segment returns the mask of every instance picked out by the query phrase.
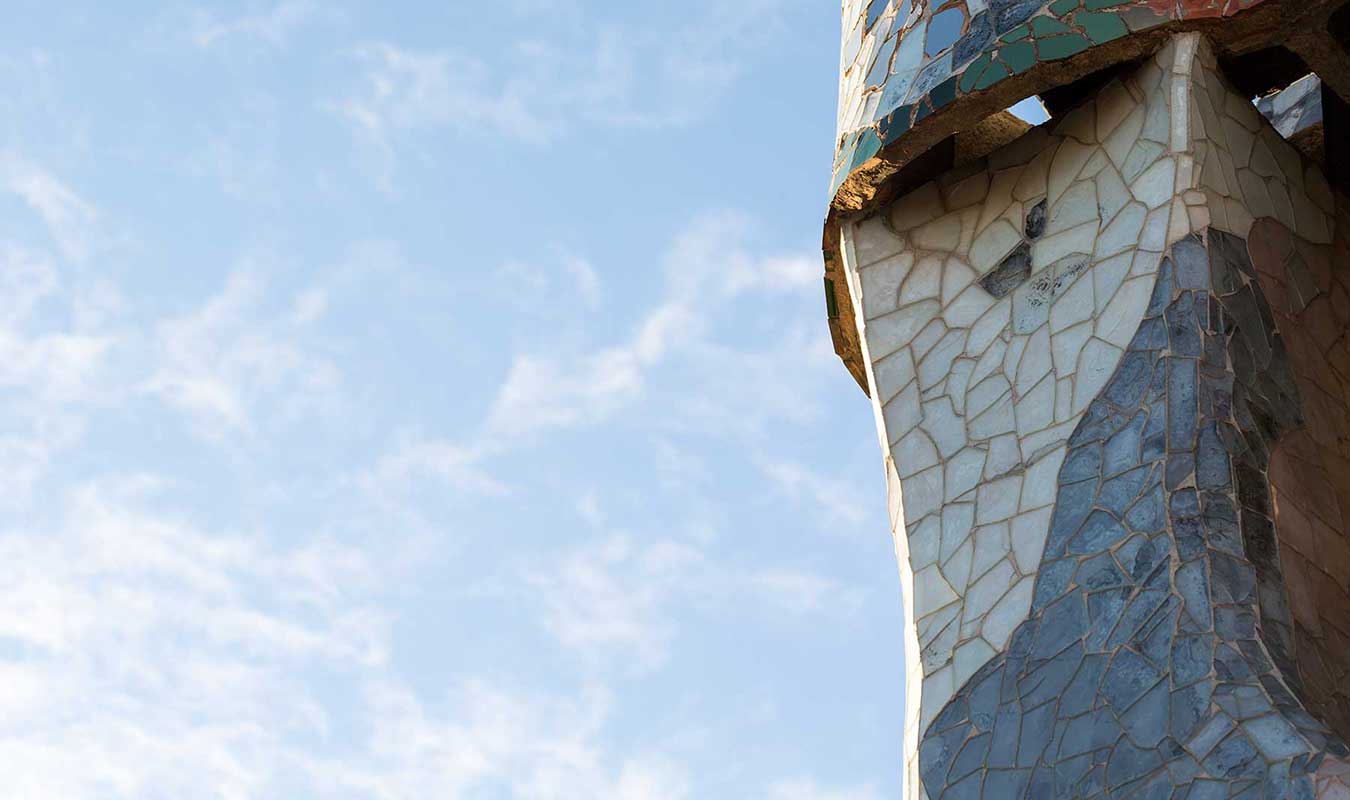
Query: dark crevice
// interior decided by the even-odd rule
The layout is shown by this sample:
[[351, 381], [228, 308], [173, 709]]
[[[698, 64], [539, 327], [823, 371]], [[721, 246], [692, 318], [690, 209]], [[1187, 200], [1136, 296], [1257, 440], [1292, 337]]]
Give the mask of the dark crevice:
[[1263, 96], [1284, 88], [1312, 71], [1300, 56], [1283, 46], [1276, 46], [1219, 60], [1225, 78], [1245, 97]]
[[1086, 102], [1095, 99], [1102, 88], [1117, 78], [1135, 71], [1141, 65], [1142, 59], [1117, 63], [1072, 82], [1045, 90], [1039, 95], [1043, 105], [1052, 118], [1057, 118]]

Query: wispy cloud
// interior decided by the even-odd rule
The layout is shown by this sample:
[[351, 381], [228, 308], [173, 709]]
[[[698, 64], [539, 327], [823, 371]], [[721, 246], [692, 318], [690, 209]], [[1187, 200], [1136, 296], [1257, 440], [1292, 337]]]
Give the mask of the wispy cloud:
[[869, 500], [852, 481], [829, 477], [806, 465], [789, 459], [764, 457], [759, 460], [762, 472], [800, 507], [805, 507], [825, 518], [855, 524], [861, 523], [870, 516], [865, 511], [871, 507]]
[[827, 576], [807, 570], [772, 565], [750, 566], [728, 563], [705, 544], [669, 539], [642, 542], [630, 536], [615, 535], [535, 560], [524, 570], [530, 600], [540, 606], [542, 626], [559, 643], [581, 659], [601, 667], [620, 665], [626, 670], [648, 671], [666, 664], [674, 640], [688, 622], [690, 611], [722, 616], [768, 609], [778, 618], [819, 614], [848, 616], [858, 609], [862, 596]]
[[449, 715], [433, 715], [415, 694], [395, 684], [376, 683], [368, 690], [365, 708], [373, 724], [367, 753], [361, 757], [306, 764], [322, 796], [347, 796], [350, 791], [379, 798], [465, 797], [486, 796], [540, 800], [570, 800], [581, 797], [603, 800], [685, 800], [689, 795], [689, 766], [649, 752], [617, 753], [602, 744], [604, 729], [612, 712], [613, 697], [604, 687], [592, 686], [568, 698], [512, 690], [488, 679], [461, 680], [449, 698]]
[[42, 219], [61, 254], [72, 261], [83, 261], [89, 254], [97, 231], [98, 213], [95, 207], [83, 198], [55, 175], [14, 151], [0, 151], [0, 180], [6, 189], [21, 198]]
[[200, 11], [194, 16], [189, 35], [195, 45], [204, 48], [213, 46], [223, 40], [235, 37], [254, 38], [275, 46], [282, 44], [291, 33], [310, 20], [317, 11], [315, 4], [309, 0], [284, 0], [264, 11], [225, 18], [208, 11]]
[[777, 782], [770, 787], [767, 800], [880, 800], [881, 795], [873, 786], [867, 785], [855, 788], [839, 788], [825, 787], [808, 778], [799, 778]]
[[625, 538], [617, 537], [564, 554], [550, 564], [534, 566], [526, 572], [527, 580], [543, 604], [544, 627], [563, 645], [587, 657], [609, 657], [616, 650], [647, 668], [664, 662], [673, 631], [668, 606], [682, 579], [704, 562], [703, 553], [685, 544], [667, 541], [641, 546]]
[[570, 355], [517, 354], [486, 422], [484, 436], [489, 450], [548, 430], [596, 424], [639, 397], [650, 372], [680, 352], [694, 348], [713, 365], [726, 365], [744, 373], [745, 364], [730, 364], [738, 356], [708, 340], [710, 326], [718, 316], [747, 294], [806, 291], [818, 282], [817, 267], [807, 256], [756, 255], [745, 244], [753, 224], [743, 215], [729, 212], [703, 216], [678, 236], [663, 261], [666, 288], [662, 300], [642, 317], [626, 342]]
[[415, 49], [387, 41], [372, 42], [352, 51], [361, 75], [350, 93], [326, 106], [349, 122], [363, 142], [375, 148], [382, 162], [381, 181], [389, 188], [397, 138], [404, 133], [439, 127], [477, 135], [488, 133], [531, 144], [544, 144], [585, 126], [656, 129], [689, 124], [707, 114], [739, 78], [748, 63], [772, 37], [782, 0], [754, 0], [735, 4], [717, 3], [691, 8], [677, 27], [647, 28], [589, 20], [570, 3], [561, 16], [572, 24], [535, 25], [541, 15], [536, 2], [515, 4], [516, 19], [503, 24], [505, 28], [531, 31], [502, 43], [494, 42], [490, 55], [464, 49]]
[[[654, 437], [653, 464], [668, 490], [687, 489], [708, 474], [695, 455], [669, 436], [684, 417], [686, 429], [714, 435], [760, 435], [771, 421], [802, 421], [814, 414], [813, 395], [823, 374], [833, 374], [834, 362], [823, 327], [808, 319], [796, 328], [774, 328], [762, 347], [729, 345], [725, 325], [735, 331], [745, 306], [771, 299], [803, 296], [818, 289], [817, 265], [807, 256], [758, 253], [749, 243], [755, 226], [743, 213], [723, 212], [701, 216], [677, 236], [660, 261], [666, 285], [658, 298], [618, 343], [591, 347], [560, 347], [552, 325], [536, 351], [528, 345], [514, 356], [482, 422], [465, 434], [452, 437], [428, 432], [395, 443], [358, 480], [375, 497], [396, 497], [410, 475], [435, 478], [461, 492], [497, 496], [511, 489], [496, 476], [500, 463], [551, 434], [597, 427], [637, 408], [658, 419], [646, 427]], [[767, 466], [793, 498], [820, 499], [825, 493], [848, 494], [805, 468], [776, 461]], [[595, 272], [585, 260], [575, 259], [576, 266], [542, 276], [522, 267], [519, 271], [552, 288], [560, 275], [573, 275], [583, 296]], [[851, 520], [858, 511], [840, 507], [842, 518]], [[660, 413], [653, 415], [652, 403], [661, 403]]]
[[[101, 327], [90, 327], [84, 317], [98, 317], [91, 307], [97, 303], [63, 282], [48, 253], [0, 241], [0, 292], [5, 299], [0, 310], [0, 386], [5, 398], [5, 413], [0, 421], [0, 507], [23, 507], [57, 456], [75, 444], [83, 432], [89, 408], [99, 403], [108, 354], [118, 344], [119, 336]], [[88, 303], [90, 313], [78, 313]]]
[[56, 505], [65, 510], [50, 524], [0, 529], [0, 554], [11, 566], [0, 581], [0, 638], [10, 644], [1, 655], [0, 748], [11, 790], [24, 795], [73, 797], [179, 795], [208, 784], [223, 797], [253, 796], [262, 773], [277, 765], [259, 754], [280, 747], [289, 730], [323, 728], [325, 712], [298, 680], [296, 666], [317, 660], [373, 669], [384, 661], [381, 613], [353, 597], [366, 592], [372, 573], [366, 559], [333, 542], [281, 549], [251, 535], [200, 529], [187, 519], [155, 507], [166, 485], [156, 478], [131, 476], [75, 486]]
[[322, 290], [303, 291], [290, 298], [289, 306], [269, 315], [266, 311], [265, 279], [259, 270], [246, 265], [231, 273], [221, 291], [191, 312], [159, 322], [154, 330], [156, 367], [141, 389], [188, 414], [199, 434], [216, 441], [256, 433], [260, 408], [287, 420], [307, 411], [323, 411], [338, 400], [339, 371], [323, 354], [307, 348], [304, 335], [325, 312], [326, 297]]
[[[0, 750], [7, 786], [15, 795], [72, 798], [191, 796], [205, 786], [224, 798], [295, 796], [398, 798], [492, 796], [549, 800], [594, 797], [603, 800], [681, 800], [689, 795], [687, 765], [639, 751], [611, 749], [605, 745], [614, 699], [603, 686], [592, 686], [566, 697], [532, 692], [485, 677], [454, 677], [444, 701], [429, 705], [390, 669], [388, 619], [381, 609], [379, 588], [395, 579], [372, 554], [323, 539], [283, 547], [270, 531], [239, 532], [203, 528], [165, 504], [173, 486], [149, 475], [74, 486], [51, 526], [0, 528], [0, 556], [8, 565], [0, 586]], [[325, 747], [338, 723], [345, 728], [339, 755]]]
[[494, 281], [501, 287], [500, 293], [511, 306], [530, 316], [555, 316], [576, 306], [571, 301], [574, 297], [583, 309], [594, 312], [603, 300], [603, 285], [600, 275], [589, 260], [565, 251], [554, 253], [553, 263], [547, 265], [517, 260], [507, 260], [493, 271]]
[[380, 457], [375, 466], [360, 477], [359, 484], [370, 495], [393, 501], [419, 480], [429, 480], [440, 486], [471, 495], [502, 496], [511, 493], [511, 486], [487, 474], [480, 465], [482, 456], [479, 452], [444, 440], [405, 433], [397, 437], [393, 448]]

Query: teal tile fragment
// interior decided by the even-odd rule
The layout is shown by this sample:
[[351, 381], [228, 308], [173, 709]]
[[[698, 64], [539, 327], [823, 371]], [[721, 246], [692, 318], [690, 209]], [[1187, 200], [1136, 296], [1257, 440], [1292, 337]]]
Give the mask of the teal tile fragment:
[[977, 83], [975, 89], [980, 90], [987, 88], [1002, 80], [1012, 74], [1007, 65], [1002, 62], [995, 61], [988, 68]]
[[1055, 17], [1047, 16], [1038, 16], [1032, 20], [1030, 24], [1032, 32], [1037, 38], [1052, 35], [1073, 32], [1070, 27]]
[[953, 76], [937, 86], [931, 91], [929, 97], [934, 108], [941, 108], [956, 99], [958, 78], [957, 76]]
[[1088, 38], [1080, 34], [1075, 33], [1064, 35], [1059, 35], [1037, 40], [1037, 49], [1040, 60], [1045, 61], [1060, 60], [1084, 51], [1090, 47], [1092, 43]]
[[987, 52], [980, 56], [966, 68], [961, 77], [959, 89], [963, 92], [969, 92], [975, 90], [976, 86], [984, 72], [992, 60], [992, 54]]
[[1110, 12], [1091, 12], [1083, 11], [1074, 16], [1075, 23], [1091, 38], [1093, 42], [1099, 44], [1125, 36], [1129, 31], [1125, 23], [1119, 14]]
[[897, 140], [910, 129], [913, 105], [906, 105], [899, 108], [879, 124], [880, 135], [884, 144], [888, 145]]
[[998, 51], [999, 58], [1005, 63], [1012, 74], [1019, 74], [1029, 69], [1036, 63], [1036, 51], [1031, 41], [1021, 41], [1002, 48]]
[[858, 142], [849, 169], [850, 173], [871, 158], [880, 150], [881, 142], [874, 128], [867, 128], [862, 134]]

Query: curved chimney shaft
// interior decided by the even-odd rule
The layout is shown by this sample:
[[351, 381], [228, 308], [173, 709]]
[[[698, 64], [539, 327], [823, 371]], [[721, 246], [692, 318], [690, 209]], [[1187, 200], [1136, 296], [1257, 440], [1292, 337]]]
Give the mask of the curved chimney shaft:
[[[871, 399], [884, 461], [905, 609], [907, 715], [902, 744], [907, 798], [1350, 798], [1350, 377], [1350, 202], [1333, 177], [1350, 153], [1342, 126], [1349, 60], [1336, 41], [1338, 3], [1303, 0], [846, 0], [838, 141], [824, 245], [827, 303], [836, 350]], [[1034, 128], [1002, 111], [1039, 94], [1053, 118]]]

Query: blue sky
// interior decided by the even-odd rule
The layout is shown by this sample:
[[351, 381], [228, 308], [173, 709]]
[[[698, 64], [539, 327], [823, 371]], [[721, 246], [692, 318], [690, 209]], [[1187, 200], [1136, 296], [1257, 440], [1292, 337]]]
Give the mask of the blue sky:
[[274, 0], [206, 5], [16, 3], [0, 33], [0, 397], [0, 754], [0, 773], [15, 796], [55, 798], [513, 798], [871, 800], [900, 794], [901, 608], [874, 425], [866, 399], [831, 352], [822, 306], [819, 244], [833, 146], [840, 14], [833, 3], [798, 0], [624, 4], [543, 0], [478, 3], [335, 4]]

